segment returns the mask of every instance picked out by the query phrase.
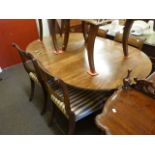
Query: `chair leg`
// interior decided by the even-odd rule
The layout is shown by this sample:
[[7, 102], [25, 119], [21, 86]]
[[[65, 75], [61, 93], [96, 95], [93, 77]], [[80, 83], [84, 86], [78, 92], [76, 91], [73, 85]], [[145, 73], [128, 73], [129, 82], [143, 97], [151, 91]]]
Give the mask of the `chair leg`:
[[29, 101], [33, 101], [32, 100], [34, 96], [35, 83], [32, 79], [30, 79], [31, 85], [31, 92], [30, 96]]
[[46, 90], [43, 86], [42, 88], [44, 96], [44, 102], [43, 107], [41, 113], [41, 115], [45, 114], [47, 109], [48, 95]]
[[49, 104], [52, 104], [50, 105], [51, 107], [51, 116], [50, 121], [48, 125], [48, 126], [52, 126], [53, 122], [53, 120], [55, 112], [55, 106], [53, 102]]
[[69, 119], [69, 129], [68, 133], [69, 135], [73, 135], [75, 132], [75, 123], [76, 123], [74, 119], [70, 118], [72, 119]]

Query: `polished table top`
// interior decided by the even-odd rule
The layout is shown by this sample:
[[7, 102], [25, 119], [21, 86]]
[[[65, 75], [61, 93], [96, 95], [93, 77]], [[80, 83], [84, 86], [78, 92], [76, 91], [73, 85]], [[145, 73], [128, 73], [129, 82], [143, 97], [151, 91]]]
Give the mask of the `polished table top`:
[[155, 134], [155, 99], [152, 98], [141, 93], [133, 89], [125, 90], [120, 89], [111, 96], [108, 100], [105, 105], [102, 113], [96, 117], [96, 123], [99, 128], [104, 131], [108, 134], [116, 134], [118, 135], [123, 134], [127, 135], [128, 134], [142, 134], [140, 135], [149, 134]]
[[[87, 51], [84, 42], [82, 34], [78, 33], [71, 33], [70, 36], [67, 50], [62, 54], [57, 55], [53, 53], [54, 49], [52, 46], [52, 41], [50, 37], [44, 38], [44, 41], [36, 40], [32, 42], [27, 46], [26, 51], [30, 52], [35, 58], [41, 62], [41, 63], [52, 75], [62, 79], [66, 83], [73, 86], [86, 89], [101, 90], [109, 90], [117, 88], [121, 85], [124, 77], [126, 77], [128, 69], [132, 69], [131, 77], [137, 77], [141, 79], [147, 77], [151, 71], [152, 65], [150, 60], [144, 53], [137, 49], [133, 47], [129, 46], [129, 57], [124, 57], [122, 46], [123, 45], [119, 43], [108, 39], [97, 37], [95, 41], [94, 52], [94, 57], [95, 67], [98, 75], [94, 76], [90, 76], [87, 72], [89, 68], [87, 57]], [[60, 39], [57, 40], [61, 43]]]

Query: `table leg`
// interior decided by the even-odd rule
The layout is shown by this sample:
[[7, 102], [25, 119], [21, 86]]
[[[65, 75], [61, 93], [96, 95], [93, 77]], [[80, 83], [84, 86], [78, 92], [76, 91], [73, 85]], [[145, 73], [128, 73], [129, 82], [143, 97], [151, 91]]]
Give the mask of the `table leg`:
[[53, 45], [55, 50], [54, 53], [57, 54], [58, 54], [59, 49], [57, 44], [56, 35], [56, 28], [55, 30], [56, 26], [56, 19], [52, 19], [51, 21], [52, 31], [51, 29], [52, 37]]
[[62, 50], [65, 51], [67, 47], [69, 38], [70, 26], [70, 21], [71, 20], [67, 19], [64, 21], [65, 27], [64, 36], [64, 40]]
[[88, 32], [87, 34], [88, 28], [85, 26], [87, 26], [85, 22], [86, 21], [82, 21], [82, 30], [83, 36], [85, 40], [85, 44], [87, 42], [88, 36]]
[[87, 46], [88, 59], [90, 70], [89, 69], [88, 73], [93, 76], [98, 74], [96, 72], [96, 70], [95, 72], [94, 59], [94, 46], [95, 40], [98, 30], [99, 27], [95, 25], [90, 24], [90, 28], [88, 33]]
[[127, 19], [125, 25], [124, 30], [122, 44], [123, 42], [123, 48], [124, 56], [128, 56], [128, 40], [130, 32], [130, 30], [134, 21], [135, 20]]
[[64, 19], [61, 19], [61, 20], [60, 33], [61, 38], [64, 31]]
[[39, 25], [39, 32], [40, 40], [43, 41], [43, 28], [42, 19], [38, 19]]

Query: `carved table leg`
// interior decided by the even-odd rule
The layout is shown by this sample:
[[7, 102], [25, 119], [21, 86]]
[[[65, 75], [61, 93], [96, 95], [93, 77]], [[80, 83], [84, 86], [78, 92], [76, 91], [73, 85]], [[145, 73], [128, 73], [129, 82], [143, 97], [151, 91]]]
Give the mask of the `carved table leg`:
[[123, 34], [123, 39], [122, 44], [123, 42], [123, 48], [124, 56], [128, 56], [128, 40], [130, 32], [130, 30], [132, 26], [134, 20], [128, 20], [130, 19], [126, 20], [126, 21]]
[[39, 33], [40, 39], [42, 42], [43, 38], [43, 28], [42, 19], [38, 19], [39, 25]]
[[52, 35], [52, 39], [55, 51], [53, 52], [56, 54], [58, 54], [59, 49], [57, 44], [56, 35], [56, 28], [55, 30], [56, 26], [56, 19], [52, 19], [51, 21], [52, 31], [51, 30]]
[[94, 59], [94, 46], [95, 40], [98, 30], [99, 27], [95, 25], [92, 25], [91, 23], [90, 28], [88, 34], [87, 47], [88, 59], [90, 70], [89, 69], [88, 73], [93, 76], [98, 74], [96, 72], [96, 70], [95, 72]]
[[62, 50], [65, 51], [67, 47], [69, 38], [70, 26], [70, 21], [71, 20], [67, 19], [64, 21], [65, 25], [65, 29], [64, 36], [64, 40]]
[[85, 22], [83, 20], [82, 22], [82, 30], [83, 36], [85, 40], [85, 43], [87, 43], [88, 35], [87, 34], [87, 30], [88, 30], [86, 26], [87, 26]]

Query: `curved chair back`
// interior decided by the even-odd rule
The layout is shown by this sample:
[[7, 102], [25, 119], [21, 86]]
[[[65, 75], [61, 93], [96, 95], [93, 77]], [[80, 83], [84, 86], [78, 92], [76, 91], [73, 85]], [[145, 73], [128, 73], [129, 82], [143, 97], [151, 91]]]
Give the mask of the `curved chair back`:
[[30, 68], [30, 67], [27, 63], [28, 59], [29, 61], [30, 59], [31, 63], [33, 58], [31, 54], [27, 52], [22, 50], [16, 43], [12, 43], [12, 46], [17, 49], [17, 50], [22, 61], [22, 63], [24, 67], [28, 74], [31, 72], [34, 72], [34, 69]]
[[66, 84], [60, 79], [57, 78], [52, 76], [52, 75], [48, 73], [48, 72], [37, 60], [33, 59], [33, 63], [37, 73], [37, 75], [41, 77], [44, 83], [48, 93], [48, 95], [54, 99], [59, 102], [63, 102], [64, 103], [64, 107], [60, 108], [59, 108], [65, 115], [66, 116], [68, 117], [72, 115], [71, 113], [71, 109], [69, 100], [69, 96]]

